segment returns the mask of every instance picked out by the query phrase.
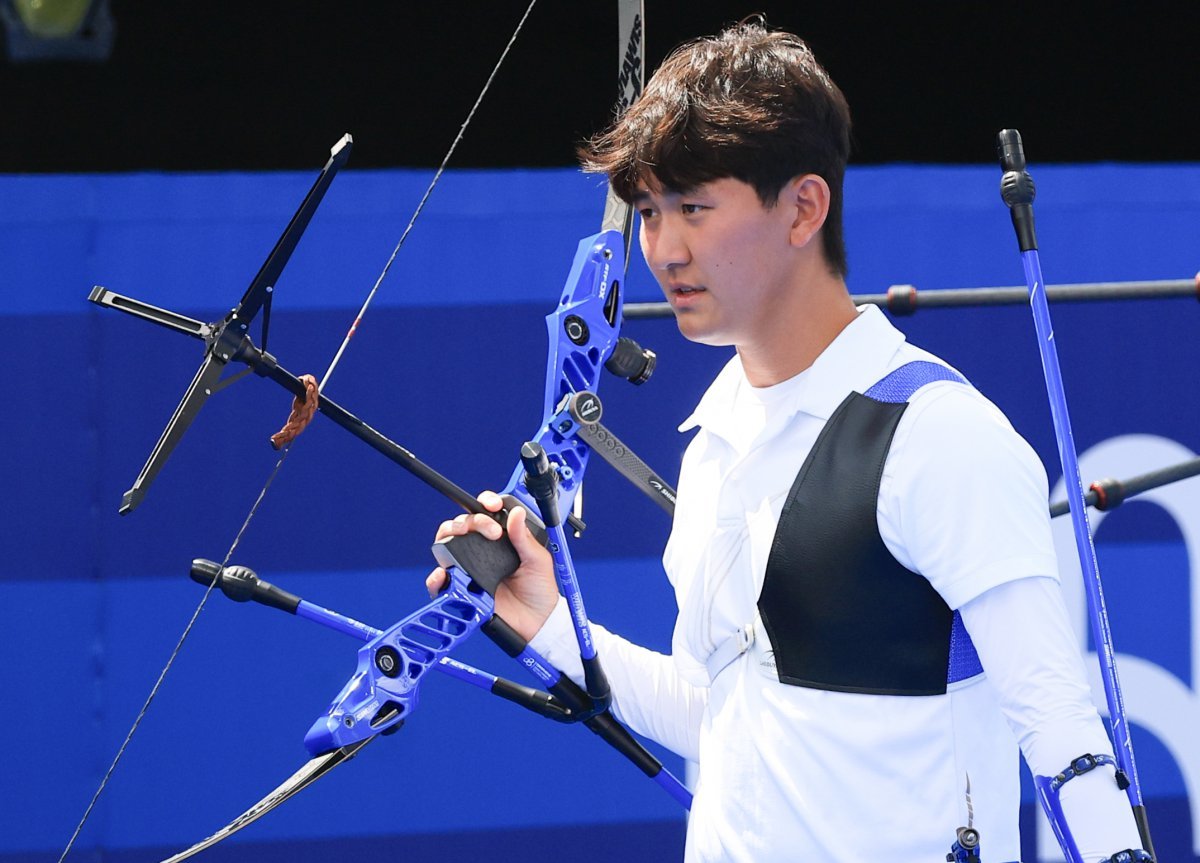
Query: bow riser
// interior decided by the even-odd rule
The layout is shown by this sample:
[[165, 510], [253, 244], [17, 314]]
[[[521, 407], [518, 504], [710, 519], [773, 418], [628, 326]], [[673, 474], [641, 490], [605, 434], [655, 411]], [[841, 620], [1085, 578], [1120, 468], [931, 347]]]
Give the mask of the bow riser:
[[428, 670], [451, 652], [493, 615], [493, 598], [480, 589], [461, 571], [454, 571], [448, 588], [432, 601], [383, 632], [358, 650], [356, 672], [323, 715], [316, 720], [305, 737], [305, 746], [313, 756], [358, 742], [398, 726], [418, 707], [421, 680]]
[[[397, 725], [417, 708], [420, 682], [426, 670], [446, 656], [493, 615], [493, 598], [460, 567], [450, 566], [450, 587], [427, 605], [400, 621], [359, 649], [356, 672], [323, 715], [312, 726], [304, 741], [310, 753], [315, 755], [357, 742]], [[618, 231], [605, 231], [580, 241], [557, 309], [546, 318], [550, 342], [548, 361], [544, 420], [534, 440], [541, 444], [560, 475], [559, 509], [564, 518], [570, 510], [587, 466], [589, 449], [574, 433], [562, 434], [553, 423], [564, 400], [579, 391], [593, 391], [598, 387], [601, 370], [617, 344], [621, 319], [620, 283], [624, 269], [623, 237]], [[519, 463], [505, 490], [536, 515], [538, 508], [525, 484], [525, 468]], [[553, 684], [558, 677], [528, 660], [522, 662], [543, 683]]]
[[[624, 239], [620, 231], [608, 230], [581, 240], [567, 278], [557, 309], [546, 317], [550, 349], [548, 355], [542, 426], [532, 439], [541, 445], [560, 474], [559, 510], [564, 518], [571, 510], [587, 466], [589, 449], [569, 428], [561, 429], [556, 420], [566, 399], [575, 393], [597, 389], [602, 368], [613, 352], [619, 338], [622, 319], [622, 282], [625, 269]], [[524, 484], [524, 468], [519, 462], [505, 488], [505, 493], [512, 494], [532, 513], [537, 513], [537, 506]]]

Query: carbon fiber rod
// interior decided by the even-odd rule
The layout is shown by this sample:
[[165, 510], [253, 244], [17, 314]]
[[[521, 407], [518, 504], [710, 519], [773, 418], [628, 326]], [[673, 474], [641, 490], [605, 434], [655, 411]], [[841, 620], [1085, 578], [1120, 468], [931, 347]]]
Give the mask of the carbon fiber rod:
[[[885, 294], [856, 294], [851, 297], [857, 305], [876, 304], [896, 316], [912, 315], [919, 309], [976, 307], [1006, 305], [1026, 305], [1029, 298], [1027, 286], [959, 288], [920, 291], [912, 285], [892, 285]], [[1053, 302], [1076, 302], [1170, 298], [1190, 298], [1200, 300], [1200, 273], [1189, 279], [1130, 282], [1116, 282], [1051, 285], [1046, 287], [1047, 299]], [[672, 317], [669, 304], [663, 303], [626, 303], [623, 316], [628, 319]]]
[[[1200, 456], [1171, 466], [1123, 480], [1107, 478], [1092, 482], [1084, 498], [1085, 505], [1104, 511], [1114, 509], [1126, 500], [1147, 491], [1173, 483], [1200, 474]], [[1050, 507], [1051, 518], [1069, 513], [1069, 502], [1065, 500], [1054, 503]]]
[[[1050, 407], [1071, 514], [1071, 520], [1083, 576], [1083, 582], [1110, 720], [1115, 760], [1119, 770], [1117, 780], [1128, 796], [1144, 850], [1154, 854], [1129, 729], [1094, 543], [1088, 519], [1078, 461], [1037, 244], [1033, 207], [1036, 189], [1028, 172], [1020, 134], [1016, 129], [1004, 129], [997, 135], [997, 150], [1004, 173], [1000, 185], [1002, 199], [1010, 211], [1021, 255]], [[1062, 816], [1060, 799], [1052, 778], [1035, 774], [1034, 784], [1066, 857], [1073, 863], [1083, 863], [1083, 856]]]

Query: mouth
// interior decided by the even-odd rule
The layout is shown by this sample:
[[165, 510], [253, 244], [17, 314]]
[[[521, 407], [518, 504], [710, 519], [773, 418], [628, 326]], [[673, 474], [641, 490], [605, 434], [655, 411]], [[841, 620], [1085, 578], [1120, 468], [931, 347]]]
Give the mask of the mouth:
[[692, 307], [700, 302], [700, 297], [707, 291], [702, 287], [679, 283], [667, 285], [667, 298], [673, 311], [677, 314], [691, 311]]

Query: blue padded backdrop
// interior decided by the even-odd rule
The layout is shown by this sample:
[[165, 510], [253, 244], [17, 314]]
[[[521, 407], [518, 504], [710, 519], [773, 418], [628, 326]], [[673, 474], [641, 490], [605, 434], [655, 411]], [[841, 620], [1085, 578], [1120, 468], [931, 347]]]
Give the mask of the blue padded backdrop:
[[[84, 301], [94, 284], [208, 320], [238, 299], [311, 181], [312, 173], [0, 177], [0, 334], [9, 370], [0, 435], [4, 477], [0, 537], [0, 683], [7, 729], [0, 780], [0, 862], [55, 860], [201, 594], [186, 576], [192, 557], [222, 557], [275, 458], [265, 439], [286, 417], [290, 396], [253, 376], [212, 398], [136, 514], [121, 519], [116, 509], [200, 361], [200, 344]], [[598, 181], [569, 170], [448, 173], [326, 391], [469, 489], [501, 485], [538, 420], [545, 338], [542, 317], [552, 307], [579, 237], [594, 231], [603, 195]], [[582, 729], [550, 724], [448, 679], [428, 680], [420, 710], [404, 728], [204, 858], [218, 861], [389, 859], [678, 860], [685, 822], [670, 799]], [[223, 825], [306, 760], [301, 736], [352, 672], [356, 643], [291, 617], [213, 597], [70, 859], [82, 861], [155, 861]], [[318, 420], [297, 445], [236, 557], [279, 586], [380, 627], [422, 604], [432, 531], [455, 509], [329, 423]], [[1104, 520], [1098, 543], [1152, 822], [1163, 860], [1200, 860], [1200, 696], [1195, 691], [1200, 642], [1192, 558], [1200, 549], [1200, 479], [1159, 502], [1129, 504]], [[1055, 306], [1055, 325], [1086, 480], [1161, 466], [1137, 462], [1198, 450], [1200, 310], [1192, 299]], [[852, 291], [876, 293], [897, 282], [933, 288], [1022, 284], [1020, 261], [994, 167], [859, 167], [848, 174], [846, 215]], [[1199, 267], [1200, 165], [1033, 166], [1043, 265], [1050, 283], [1189, 277]], [[323, 371], [428, 179], [426, 171], [347, 171], [338, 178], [279, 284], [269, 349], [294, 373]], [[674, 606], [657, 559], [669, 525], [661, 512], [597, 463], [586, 486], [587, 534], [574, 546], [592, 617], [644, 643], [667, 649]], [[899, 322], [911, 340], [946, 357], [1004, 410], [1045, 460], [1052, 486], [1060, 473], [1028, 309], [925, 310]], [[641, 389], [606, 381], [606, 422], [670, 479], [687, 439], [674, 431], [729, 352], [686, 344], [669, 320], [629, 322], [626, 332], [660, 353], [659, 373]], [[481, 637], [464, 651], [466, 660], [519, 678], [519, 670]], [[1025, 860], [1054, 859], [1027, 796]], [[627, 279], [630, 300], [658, 298], [640, 258]]]

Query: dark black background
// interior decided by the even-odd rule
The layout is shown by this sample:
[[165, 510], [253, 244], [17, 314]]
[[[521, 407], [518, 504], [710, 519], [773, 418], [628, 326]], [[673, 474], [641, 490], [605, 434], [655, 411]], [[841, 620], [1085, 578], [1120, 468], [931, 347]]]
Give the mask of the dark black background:
[[[0, 172], [312, 168], [345, 130], [354, 134], [356, 167], [437, 165], [524, 9], [525, 0], [442, 0], [438, 2], [233, 3], [111, 2], [117, 30], [114, 51], [107, 63], [0, 64]], [[803, 35], [848, 96], [856, 121], [854, 162], [990, 162], [995, 131], [1006, 125], [1022, 129], [1031, 162], [1194, 161], [1197, 157], [1195, 112], [1200, 92], [1194, 50], [1200, 18], [1195, 2], [1135, 4], [989, 3], [821, 4], [759, 0], [647, 0], [648, 63], [652, 68], [675, 44], [758, 10], [771, 24]], [[571, 165], [574, 143], [605, 123], [616, 91], [616, 4], [589, 0], [540, 0], [452, 162], [458, 166]]]

